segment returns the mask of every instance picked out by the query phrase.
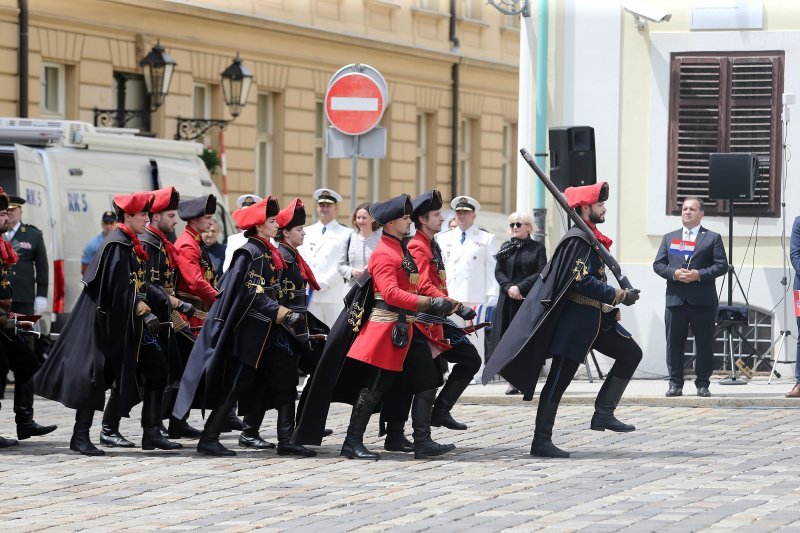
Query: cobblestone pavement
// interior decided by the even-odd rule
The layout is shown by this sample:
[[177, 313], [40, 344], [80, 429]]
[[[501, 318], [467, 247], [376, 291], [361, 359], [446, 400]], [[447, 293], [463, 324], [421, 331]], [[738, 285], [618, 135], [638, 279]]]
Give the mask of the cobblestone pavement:
[[[533, 529], [611, 531], [770, 530], [800, 525], [800, 410], [791, 408], [674, 407], [629, 405], [618, 408], [619, 417], [638, 426], [629, 435], [588, 431], [592, 408], [588, 405], [564, 405], [558, 417], [554, 442], [574, 454], [567, 460], [545, 460], [528, 456], [535, 404], [501, 405], [473, 404], [456, 406], [455, 416], [471, 425], [467, 432], [435, 431], [436, 440], [456, 443], [457, 451], [433, 460], [417, 461], [405, 454], [385, 452], [379, 462], [348, 461], [338, 455], [349, 412], [342, 406], [334, 407], [329, 425], [334, 431], [313, 459], [278, 458], [273, 451], [242, 451], [233, 459], [197, 457], [190, 440], [186, 449], [176, 452], [144, 452], [140, 449], [107, 451], [107, 457], [89, 459], [68, 450], [73, 411], [37, 398], [37, 421], [60, 424], [52, 435], [24, 441], [18, 447], [0, 451], [0, 528], [13, 531], [94, 529], [249, 530], [377, 531], [387, 529], [406, 531], [528, 531]], [[7, 398], [0, 419], [1, 433], [11, 437], [11, 401]], [[122, 433], [138, 442], [140, 435], [137, 418], [123, 421]], [[369, 427], [367, 445], [377, 450], [381, 444], [374, 420]], [[264, 436], [274, 441], [274, 414], [266, 418]], [[228, 432], [222, 442], [233, 447], [238, 434]], [[98, 414], [92, 436], [96, 440], [99, 427]], [[195, 413], [190, 422], [201, 425]]]

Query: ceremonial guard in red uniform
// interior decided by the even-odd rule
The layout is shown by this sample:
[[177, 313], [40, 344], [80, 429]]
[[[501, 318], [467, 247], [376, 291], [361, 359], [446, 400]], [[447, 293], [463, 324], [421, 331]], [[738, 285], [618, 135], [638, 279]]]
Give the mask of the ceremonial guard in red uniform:
[[277, 234], [278, 226], [275, 218], [279, 211], [277, 200], [268, 198], [233, 213], [236, 224], [246, 232], [247, 242], [235, 251], [231, 264], [220, 282], [220, 294], [209, 311], [207, 320], [198, 337], [182, 377], [173, 416], [183, 420], [190, 408], [211, 409], [197, 447], [198, 453], [215, 456], [232, 456], [237, 454], [219, 443], [219, 435], [234, 404], [239, 400], [243, 415], [255, 414], [270, 384], [264, 373], [273, 354], [271, 340], [279, 335], [281, 323], [294, 329], [301, 320], [300, 316], [279, 304], [280, 291], [279, 272], [286, 268], [282, 256], [269, 240]]
[[144, 399], [142, 411], [142, 449], [178, 449], [181, 445], [167, 440], [159, 432], [161, 399], [167, 376], [166, 358], [159, 343], [160, 321], [150, 308], [163, 309], [170, 305], [161, 289], [156, 290], [145, 280], [147, 255], [137, 236], [144, 231], [154, 196], [150, 192], [115, 196], [114, 203], [119, 223], [105, 238], [83, 278], [84, 288], [53, 350], [34, 379], [36, 393], [76, 410], [76, 419], [70, 449], [86, 455], [104, 455], [91, 442], [89, 436], [94, 410], [103, 410], [106, 389], [114, 386], [117, 400], [113, 406], [115, 417], [127, 416], [132, 406]]
[[[12, 246], [0, 237], [0, 387], [0, 398], [5, 387], [5, 378], [10, 369], [15, 374], [15, 386], [13, 406], [17, 431], [17, 438], [21, 440], [50, 433], [56, 429], [56, 425], [42, 426], [35, 422], [33, 418], [34, 389], [32, 379], [40, 364], [29, 343], [19, 333], [11, 316], [12, 294], [11, 285], [8, 278], [9, 273], [16, 263], [18, 258]], [[8, 216], [9, 198], [0, 187], [0, 234], [8, 230]], [[0, 448], [10, 447], [19, 444], [16, 439], [0, 437]]]
[[[601, 431], [629, 432], [635, 429], [633, 425], [624, 424], [615, 417], [614, 412], [642, 357], [642, 351], [631, 335], [619, 324], [620, 312], [614, 306], [619, 304], [632, 305], [639, 299], [637, 291], [617, 289], [607, 283], [604, 263], [587, 235], [577, 225], [567, 232], [505, 333], [484, 369], [482, 380], [484, 384], [498, 372], [528, 397], [532, 396], [541, 369], [546, 359], [552, 357], [550, 371], [539, 398], [533, 439], [530, 454], [542, 457], [569, 457], [569, 453], [558, 448], [552, 443], [552, 431], [561, 397], [591, 348], [615, 360], [597, 396], [590, 429]], [[609, 193], [607, 183], [599, 182], [594, 185], [566, 188], [565, 195], [570, 205], [584, 220], [599, 242], [609, 250], [613, 241], [598, 230], [596, 225], [604, 221], [605, 205]]]
[[[278, 248], [286, 266], [279, 274], [280, 295], [279, 302], [299, 318], [295, 328], [277, 327], [270, 336], [267, 356], [260, 374], [267, 385], [261, 395], [241, 401], [239, 405], [240, 412], [250, 412], [243, 417], [244, 428], [238, 441], [241, 446], [261, 449], [275, 447], [260, 437], [259, 430], [266, 410], [274, 407], [277, 411], [277, 455], [296, 455], [304, 457], [312, 457], [316, 455], [314, 451], [290, 441], [295, 428], [295, 403], [297, 395], [299, 359], [313, 356], [312, 350], [321, 348], [312, 346], [308, 336], [309, 315], [307, 307], [307, 289], [309, 285], [316, 291], [319, 287], [311, 270], [297, 250], [303, 241], [306, 216], [301, 199], [295, 199], [289, 206], [278, 213], [276, 220], [279, 228], [275, 238], [279, 244]], [[311, 327], [319, 327], [316, 320]]]
[[162, 322], [171, 322], [171, 328], [163, 328], [160, 337], [167, 353], [169, 370], [168, 381], [165, 389], [161, 415], [162, 419], [169, 419], [169, 428], [165, 429], [161, 426], [162, 433], [172, 439], [185, 438], [199, 438], [200, 431], [192, 427], [185, 421], [170, 416], [172, 411], [183, 371], [196, 338], [187, 321], [194, 316], [195, 309], [190, 303], [184, 302], [176, 297], [176, 284], [181, 275], [178, 269], [178, 252], [167, 236], [173, 233], [178, 221], [177, 209], [179, 204], [179, 193], [173, 186], [154, 191], [154, 202], [151, 210], [150, 221], [140, 239], [148, 255], [146, 280], [156, 287], [162, 288], [170, 301], [170, 308], [162, 310], [157, 314]]

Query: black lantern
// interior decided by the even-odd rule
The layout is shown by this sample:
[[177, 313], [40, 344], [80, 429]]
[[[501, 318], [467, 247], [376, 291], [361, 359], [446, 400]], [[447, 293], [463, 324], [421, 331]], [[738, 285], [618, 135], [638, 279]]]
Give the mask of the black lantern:
[[243, 66], [238, 53], [232, 64], [221, 73], [221, 82], [226, 106], [228, 107], [231, 115], [235, 118], [240, 114], [241, 110], [246, 104], [247, 99], [252, 83], [253, 77], [251, 72]]
[[225, 102], [233, 119], [229, 120], [221, 119], [191, 118], [177, 118], [177, 131], [174, 139], [181, 140], [195, 140], [206, 134], [210, 128], [215, 126], [225, 129], [228, 124], [240, 114], [242, 109], [246, 104], [249, 92], [252, 85], [253, 77], [252, 73], [242, 65], [242, 62], [238, 54], [231, 65], [224, 70], [221, 75], [221, 83]]
[[168, 55], [158, 41], [147, 56], [138, 63], [142, 69], [146, 88], [150, 99], [152, 111], [154, 111], [160, 107], [168, 92], [171, 80], [176, 64], [173, 58]]

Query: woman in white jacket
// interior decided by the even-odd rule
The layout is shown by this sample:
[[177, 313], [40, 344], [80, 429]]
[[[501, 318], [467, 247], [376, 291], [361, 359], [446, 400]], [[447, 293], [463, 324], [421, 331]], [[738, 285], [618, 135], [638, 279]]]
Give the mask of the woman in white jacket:
[[355, 284], [355, 280], [366, 270], [370, 255], [380, 240], [382, 231], [379, 226], [370, 215], [368, 202], [358, 205], [352, 217], [353, 231], [347, 238], [338, 263], [338, 271], [345, 281], [345, 293]]

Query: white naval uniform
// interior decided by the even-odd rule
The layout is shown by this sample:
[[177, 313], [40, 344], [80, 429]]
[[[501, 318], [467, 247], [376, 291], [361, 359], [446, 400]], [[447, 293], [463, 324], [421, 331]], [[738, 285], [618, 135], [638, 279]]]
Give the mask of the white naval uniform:
[[227, 271], [232, 260], [234, 252], [239, 248], [246, 243], [248, 239], [244, 237], [244, 232], [239, 232], [228, 237], [226, 244], [226, 250], [223, 265], [223, 272]]
[[344, 280], [338, 271], [338, 264], [344, 244], [351, 230], [335, 220], [325, 225], [325, 233], [322, 232], [323, 224], [319, 221], [305, 228], [305, 237], [304, 244], [299, 247], [298, 251], [309, 265], [322, 290], [312, 292], [309, 311], [331, 328], [344, 307], [343, 300]]
[[[480, 314], [476, 317], [475, 322], [486, 320], [486, 307], [496, 305], [499, 293], [499, 285], [495, 278], [495, 269], [496, 261], [494, 256], [497, 252], [494, 236], [474, 225], [465, 231], [466, 235], [462, 245], [461, 240], [462, 231], [457, 227], [438, 234], [435, 237], [441, 249], [446, 271], [448, 295], [469, 307], [474, 307]], [[484, 346], [485, 330], [480, 330], [476, 337], [471, 335], [470, 337], [483, 360], [485, 351]], [[464, 323], [457, 316], [451, 316], [454, 321]], [[480, 310], [477, 306], [483, 306]]]

